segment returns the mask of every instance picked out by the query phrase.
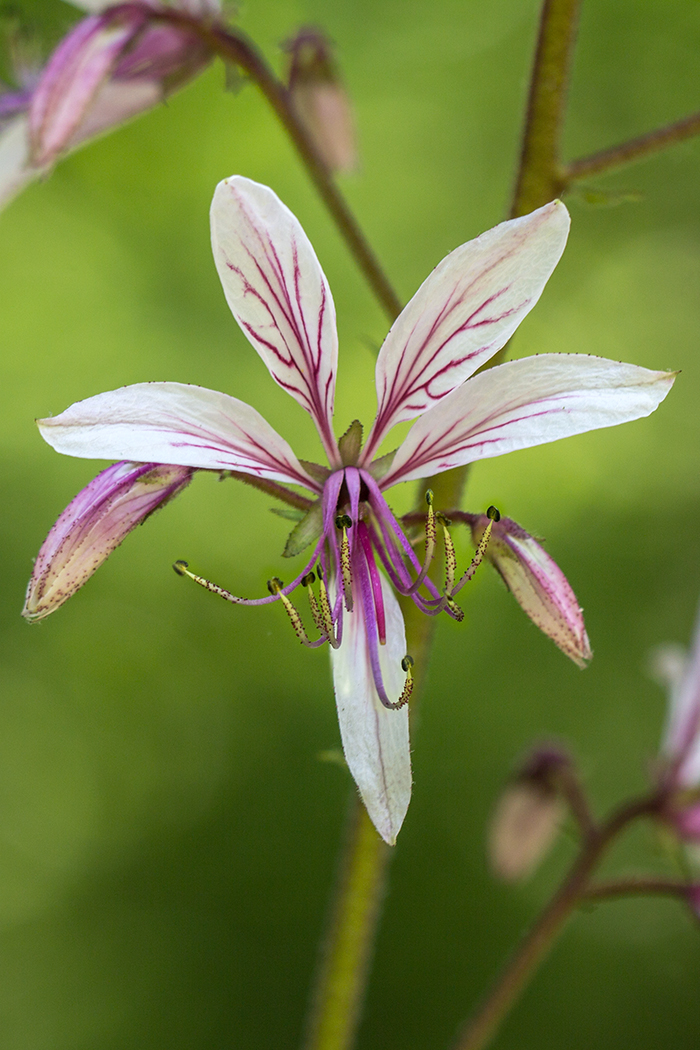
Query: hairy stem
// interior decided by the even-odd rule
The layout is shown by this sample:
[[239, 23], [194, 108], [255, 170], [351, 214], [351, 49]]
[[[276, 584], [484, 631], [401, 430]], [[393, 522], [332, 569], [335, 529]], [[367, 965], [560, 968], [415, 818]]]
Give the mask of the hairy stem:
[[683, 119], [617, 145], [571, 162], [564, 167], [561, 174], [564, 186], [604, 173], [645, 158], [666, 148], [700, 134], [700, 113], [696, 113]]
[[357, 795], [353, 791], [345, 844], [339, 863], [335, 894], [317, 973], [304, 1044], [305, 1050], [350, 1050], [354, 1043], [361, 1012], [383, 896], [388, 864], [392, 850], [378, 835]]
[[512, 218], [523, 215], [559, 196], [564, 186], [560, 164], [560, 143], [566, 108], [568, 84], [581, 0], [545, 0], [542, 10], [536, 51], [530, 87], [519, 168], [511, 211]]
[[658, 808], [660, 798], [655, 794], [628, 803], [615, 812], [599, 830], [588, 836], [566, 878], [539, 916], [530, 930], [505, 966], [495, 984], [481, 1006], [463, 1030], [453, 1050], [479, 1050], [488, 1045], [553, 944], [570, 916], [587, 892], [590, 877], [611, 844], [634, 819], [651, 814]]

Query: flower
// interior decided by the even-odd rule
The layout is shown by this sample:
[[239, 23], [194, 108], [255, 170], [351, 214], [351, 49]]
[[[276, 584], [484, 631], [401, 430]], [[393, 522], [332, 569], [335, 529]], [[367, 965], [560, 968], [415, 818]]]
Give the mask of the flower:
[[193, 29], [197, 19], [212, 19], [219, 11], [219, 0], [181, 0], [171, 5], [191, 17], [192, 27], [158, 20], [169, 8], [156, 0], [137, 0], [113, 6], [103, 0], [71, 0], [73, 4], [90, 12], [60, 42], [42, 71], [19, 77], [23, 82], [20, 91], [9, 91], [0, 96], [0, 207], [9, 202], [24, 186], [47, 171], [61, 154], [155, 106], [209, 63], [212, 54]]
[[[486, 555], [525, 612], [538, 627], [554, 641], [556, 645], [580, 667], [585, 667], [592, 656], [589, 640], [585, 628], [581, 607], [563, 572], [537, 541], [512, 519], [502, 518], [491, 526], [491, 534]], [[451, 513], [452, 518], [463, 521], [471, 526], [474, 543], [478, 546], [489, 523], [487, 516], [461, 512]]]
[[700, 845], [700, 621], [699, 617], [691, 653], [687, 656], [677, 647], [665, 646], [655, 652], [654, 669], [657, 677], [667, 685], [669, 692], [669, 711], [662, 743], [658, 780], [666, 801], [662, 814], [682, 841]]
[[[324, 274], [300, 223], [269, 188], [235, 175], [217, 186], [211, 212], [213, 250], [224, 293], [237, 322], [278, 383], [312, 416], [328, 459], [328, 468], [300, 461], [287, 443], [253, 407], [224, 393], [176, 383], [142, 383], [88, 398], [57, 416], [38, 421], [43, 438], [58, 451], [69, 455], [177, 465], [213, 471], [233, 470], [263, 484], [301, 486], [310, 496], [308, 513], [292, 534], [287, 554], [314, 545], [306, 565], [290, 584], [269, 580], [269, 596], [247, 601], [194, 574], [181, 562], [175, 568], [236, 605], [283, 603], [302, 642], [313, 647], [329, 642], [342, 741], [346, 759], [374, 825], [387, 842], [394, 843], [409, 804], [411, 781], [407, 705], [412, 680], [402, 615], [394, 592], [407, 596], [425, 613], [462, 617], [455, 599], [483, 555], [488, 531], [470, 568], [458, 579], [449, 532], [427, 496], [425, 559], [421, 562], [385, 500], [385, 491], [398, 482], [426, 477], [459, 465], [650, 414], [665, 396], [676, 376], [590, 356], [551, 354], [517, 360], [474, 374], [502, 347], [538, 299], [563, 250], [570, 225], [567, 210], [558, 200], [524, 217], [508, 221], [450, 253], [429, 276], [391, 328], [376, 363], [377, 414], [363, 447], [361, 425], [355, 421], [337, 441], [332, 420], [338, 349], [333, 299]], [[427, 574], [440, 525], [444, 533], [448, 579], [441, 592]], [[289, 595], [300, 586], [307, 591], [318, 638], [311, 640]], [[397, 422], [416, 420], [395, 454], [380, 455], [385, 437]]]

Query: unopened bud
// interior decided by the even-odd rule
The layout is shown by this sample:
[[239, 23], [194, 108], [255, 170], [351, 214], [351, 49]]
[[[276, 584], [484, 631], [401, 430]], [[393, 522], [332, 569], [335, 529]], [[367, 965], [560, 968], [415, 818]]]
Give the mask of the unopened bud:
[[478, 545], [490, 518], [493, 525], [486, 556], [498, 571], [510, 591], [531, 620], [568, 656], [580, 667], [585, 667], [592, 655], [581, 608], [573, 591], [562, 571], [541, 545], [512, 519], [495, 517], [499, 512], [490, 507], [486, 515], [462, 515], [471, 523], [473, 542]]
[[298, 116], [312, 137], [324, 163], [331, 172], [348, 172], [358, 167], [353, 115], [347, 94], [338, 74], [330, 43], [320, 29], [304, 28], [287, 46], [291, 56], [289, 79], [289, 88], [292, 101]]
[[79, 589], [131, 531], [157, 509], [178, 494], [189, 482], [193, 473], [192, 467], [121, 462], [109, 467], [96, 477], [69, 505], [54, 525], [38, 554], [27, 593], [23, 616], [31, 622], [42, 619], [54, 611]]
[[490, 866], [493, 874], [505, 882], [514, 883], [525, 879], [533, 872], [549, 850], [554, 840], [563, 816], [564, 807], [555, 790], [545, 783], [524, 779], [519, 779], [504, 789], [491, 819], [487, 847]]

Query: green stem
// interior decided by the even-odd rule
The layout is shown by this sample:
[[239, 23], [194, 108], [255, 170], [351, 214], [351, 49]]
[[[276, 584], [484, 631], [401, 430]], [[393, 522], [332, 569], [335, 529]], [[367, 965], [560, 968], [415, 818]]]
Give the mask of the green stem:
[[371, 823], [362, 803], [353, 792], [345, 846], [339, 864], [336, 890], [314, 990], [304, 1046], [305, 1050], [350, 1050], [354, 1043], [362, 1006], [379, 918], [391, 848], [382, 841]]
[[497, 981], [479, 1009], [462, 1031], [453, 1050], [481, 1050], [488, 1045], [524, 989], [551, 948], [570, 916], [587, 892], [590, 877], [611, 844], [628, 824], [639, 817], [648, 815], [658, 809], [659, 801], [657, 794], [631, 802], [619, 809], [601, 828], [586, 839], [568, 875], [501, 972]]
[[537, 46], [531, 80], [519, 168], [511, 212], [512, 217], [523, 215], [559, 196], [564, 186], [560, 161], [560, 145], [566, 107], [568, 84], [581, 0], [545, 0], [542, 10]]
[[253, 42], [240, 32], [231, 30], [216, 22], [205, 22], [200, 18], [172, 9], [158, 14], [160, 20], [181, 26], [198, 36], [211, 50], [225, 61], [241, 68], [257, 85], [280, 121], [295, 147], [311, 179], [360, 269], [389, 318], [392, 322], [401, 311], [402, 305], [356, 219], [334, 181], [316, 146], [314, 139], [298, 116], [288, 89], [274, 74]]
[[603, 174], [630, 163], [643, 159], [668, 147], [696, 136], [700, 133], [700, 113], [696, 113], [688, 117], [617, 145], [571, 162], [564, 167], [561, 174], [565, 187], [595, 175]]

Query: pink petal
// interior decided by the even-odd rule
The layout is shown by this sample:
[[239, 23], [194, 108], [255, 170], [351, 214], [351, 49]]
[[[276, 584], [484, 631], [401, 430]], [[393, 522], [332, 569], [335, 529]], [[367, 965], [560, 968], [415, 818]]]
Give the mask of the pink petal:
[[319, 487], [303, 469], [290, 447], [254, 408], [233, 397], [200, 387], [176, 383], [143, 383], [97, 395], [75, 404], [60, 415], [37, 421], [42, 435], [57, 452], [82, 458], [100, 458], [176, 464], [213, 470], [233, 469], [261, 477], [298, 484], [319, 492]]
[[675, 373], [660, 372], [586, 355], [545, 354], [509, 362], [475, 376], [416, 422], [398, 451], [388, 474], [382, 480], [382, 489], [397, 482], [426, 477], [453, 467], [649, 415], [666, 396], [675, 379]]
[[341, 464], [331, 426], [337, 363], [337, 339], [334, 304], [328, 284], [313, 249], [297, 219], [269, 188], [236, 175], [218, 184], [210, 211], [214, 257], [228, 304], [243, 331], [265, 363], [275, 381], [288, 392], [312, 415], [332, 465]]
[[[539, 543], [515, 522], [507, 517], [493, 524], [486, 556], [498, 571], [506, 585], [529, 618], [568, 656], [580, 667], [584, 667], [592, 655], [581, 608], [575, 595], [563, 572]], [[464, 515], [470, 520], [475, 544], [480, 541], [489, 520], [486, 515]]]
[[175, 496], [189, 483], [192, 473], [191, 468], [177, 466], [120, 462], [109, 467], [94, 479], [70, 504], [56, 522], [39, 552], [28, 588], [23, 615], [32, 622], [42, 619], [54, 611], [79, 589], [129, 533], [156, 509]]
[[540, 296], [563, 251], [569, 230], [569, 217], [566, 207], [557, 200], [529, 215], [503, 223], [453, 251], [432, 272], [393, 325], [380, 352], [376, 367], [378, 412], [363, 463], [371, 458], [389, 429], [396, 423], [417, 417], [458, 387], [504, 345]]
[[[342, 644], [338, 650], [330, 650], [341, 735], [345, 757], [371, 819], [383, 839], [393, 845], [403, 822], [410, 801], [411, 777], [408, 705], [395, 712], [385, 708], [377, 695], [370, 662], [362, 602], [354, 602], [353, 612], [344, 614]], [[386, 646], [380, 646], [380, 659], [385, 687], [390, 697], [399, 698], [406, 678], [400, 664], [406, 653], [405, 630], [401, 611], [391, 588], [382, 577], [381, 581], [387, 633]]]
[[90, 105], [124, 49], [140, 31], [148, 11], [135, 8], [132, 12], [111, 17], [107, 14], [90, 16], [79, 23], [59, 45], [51, 57], [36, 87], [30, 109], [30, 135], [33, 146], [34, 164], [41, 165], [53, 161], [60, 152], [69, 146]]

